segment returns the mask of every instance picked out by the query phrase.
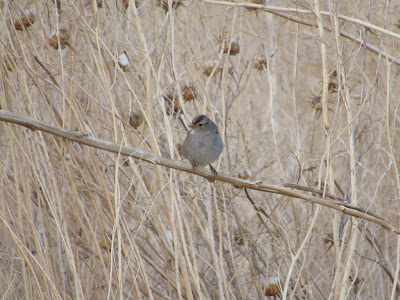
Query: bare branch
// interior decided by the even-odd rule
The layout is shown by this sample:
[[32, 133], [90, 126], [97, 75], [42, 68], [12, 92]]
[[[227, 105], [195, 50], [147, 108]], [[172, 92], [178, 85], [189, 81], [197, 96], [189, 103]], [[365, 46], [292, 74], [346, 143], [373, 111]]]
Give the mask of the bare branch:
[[365, 209], [341, 201], [314, 196], [295, 191], [280, 186], [258, 183], [261, 181], [249, 181], [229, 176], [219, 172], [217, 177], [210, 171], [202, 167], [200, 167], [194, 170], [191, 165], [183, 162], [162, 157], [140, 150], [92, 137], [85, 133], [65, 129], [47, 124], [41, 121], [18, 115], [8, 111], [0, 110], [0, 121], [17, 124], [32, 130], [39, 130], [72, 141], [89, 146], [111, 152], [118, 153], [130, 156], [135, 159], [174, 169], [191, 173], [210, 179], [215, 179], [219, 181], [229, 183], [233, 185], [237, 188], [243, 188], [266, 192], [275, 193], [294, 198], [302, 199], [309, 202], [322, 205], [342, 212], [348, 215], [367, 220], [375, 223], [390, 231], [400, 235], [400, 229], [387, 222], [384, 218], [372, 213]]

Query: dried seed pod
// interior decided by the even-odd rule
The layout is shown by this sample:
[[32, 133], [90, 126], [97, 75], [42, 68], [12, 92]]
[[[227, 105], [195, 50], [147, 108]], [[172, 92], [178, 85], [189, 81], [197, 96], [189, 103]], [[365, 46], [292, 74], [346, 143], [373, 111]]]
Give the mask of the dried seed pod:
[[15, 29], [20, 31], [29, 27], [35, 22], [35, 16], [33, 12], [31, 11], [27, 11], [22, 14], [21, 15], [19, 19], [14, 22], [14, 27]]
[[216, 69], [215, 73], [221, 72], [222, 71], [222, 67], [219, 66], [219, 61], [217, 60], [211, 60], [207, 62], [206, 62], [203, 69], [203, 74], [207, 76], [210, 76], [215, 67]]
[[231, 41], [229, 44], [229, 41], [225, 41], [223, 45], [223, 53], [235, 56], [236, 55], [240, 52], [240, 46], [238, 41]]
[[329, 81], [328, 90], [331, 92], [337, 92], [338, 88], [338, 81], [337, 72], [338, 71], [334, 70], [329, 73]]
[[[316, 118], [319, 118], [322, 112], [322, 92], [319, 92], [319, 94], [312, 94], [310, 102], [313, 108], [316, 112]], [[328, 104], [327, 110], [333, 112], [332, 108], [329, 107], [329, 106], [332, 102], [334, 98], [333, 99], [332, 95], [327, 95], [327, 106]]]
[[316, 112], [321, 112], [322, 108], [321, 100], [322, 96], [321, 95], [311, 94], [313, 95], [309, 98], [312, 99], [309, 101], [311, 104], [314, 110], [316, 110]]
[[[103, 6], [103, 0], [96, 0], [96, 4], [98, 8], [102, 8]], [[85, 2], [85, 6], [87, 6], [87, 7], [92, 5], [93, 1], [92, 3], [92, 0], [86, 0]]]
[[267, 296], [272, 296], [279, 295], [281, 291], [281, 287], [280, 282], [278, 277], [274, 276], [273, 276], [269, 278], [268, 277], [267, 282], [264, 287], [264, 295]]
[[174, 101], [169, 103], [167, 106], [167, 113], [168, 115], [172, 115], [180, 113], [181, 109], [180, 106], [179, 101], [180, 100], [176, 99]]
[[59, 31], [59, 35], [57, 35], [57, 32], [54, 32], [51, 36], [51, 38], [48, 38], [48, 42], [50, 46], [57, 50], [60, 46], [62, 50], [63, 49], [64, 49], [69, 37], [69, 35], [66, 29], [60, 28]]
[[330, 244], [331, 247], [333, 244], [333, 234], [331, 230], [328, 230], [324, 235], [324, 236], [323, 240], [325, 244]]
[[139, 110], [138, 109], [134, 109], [130, 111], [129, 116], [129, 123], [132, 127], [136, 128], [140, 126], [143, 123], [144, 119], [143, 113]]
[[256, 55], [254, 58], [253, 62], [254, 68], [260, 71], [261, 71], [267, 68], [267, 59], [265, 55]]
[[186, 83], [181, 89], [182, 94], [183, 98], [185, 101], [189, 101], [193, 100], [196, 96], [196, 90], [192, 83]]
[[252, 172], [250, 171], [252, 170], [246, 169], [242, 171], [238, 174], [238, 176], [239, 178], [244, 179], [248, 179], [252, 177]]
[[123, 52], [119, 54], [118, 58], [118, 62], [119, 66], [124, 70], [122, 71], [127, 71], [129, 69], [130, 63], [125, 50]]
[[122, 161], [123, 159], [122, 165], [126, 167], [130, 165], [130, 163], [129, 158], [131, 157], [123, 156], [122, 157]]
[[166, 113], [169, 115], [178, 114], [181, 110], [180, 103], [179, 105], [179, 100], [170, 92], [163, 96], [165, 102], [166, 108]]
[[235, 241], [237, 245], [244, 245], [244, 240], [242, 235], [238, 227], [236, 226], [234, 229], [234, 241]]
[[125, 11], [126, 10], [128, 9], [130, 0], [122, 0], [121, 5], [122, 3], [122, 7]]
[[[157, 5], [162, 7], [164, 11], [164, 12], [168, 12], [170, 7], [169, 6], [168, 0], [155, 0], [157, 1]], [[170, 0], [171, 2], [171, 7], [172, 9], [176, 9], [183, 4], [180, 0]]]
[[99, 243], [99, 246], [103, 249], [107, 251], [110, 251], [111, 247], [111, 244], [109, 240], [103, 240], [105, 239], [101, 240]]

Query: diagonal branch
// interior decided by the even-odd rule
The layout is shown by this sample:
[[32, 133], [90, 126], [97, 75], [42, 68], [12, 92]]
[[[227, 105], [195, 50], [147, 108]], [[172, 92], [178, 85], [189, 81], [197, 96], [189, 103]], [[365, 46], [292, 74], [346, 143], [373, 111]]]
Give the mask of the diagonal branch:
[[[297, 17], [293, 15], [303, 15], [314, 14], [314, 12], [310, 10], [293, 8], [289, 8], [273, 6], [244, 2], [237, 3], [237, 2], [214, 0], [201, 0], [203, 2], [211, 4], [249, 8], [267, 12], [297, 23], [313, 27], [317, 27], [317, 24], [312, 23]], [[396, 33], [373, 24], [369, 22], [339, 14], [337, 17], [341, 20], [360, 25], [367, 29], [376, 31], [400, 40], [400, 35]], [[343, 37], [353, 41], [362, 46], [365, 45], [368, 50], [377, 54], [380, 54], [395, 64], [400, 65], [400, 59], [399, 59], [368, 43], [344, 31], [339, 31], [339, 34]], [[332, 14], [326, 11], [322, 11], [319, 13], [323, 16], [329, 16]], [[325, 30], [333, 32], [331, 28], [323, 26]]]
[[39, 130], [65, 139], [96, 148], [133, 157], [135, 159], [194, 174], [204, 177], [211, 180], [216, 180], [234, 185], [237, 188], [245, 188], [264, 192], [275, 193], [321, 205], [340, 211], [348, 215], [370, 221], [379, 225], [388, 230], [400, 235], [400, 229], [390, 224], [382, 217], [363, 208], [336, 199], [329, 199], [311, 195], [296, 191], [283, 187], [267, 184], [261, 184], [260, 181], [251, 181], [233, 177], [219, 172], [217, 177], [210, 171], [203, 167], [199, 167], [195, 171], [190, 164], [189, 164], [155, 155], [151, 153], [103, 140], [95, 138], [85, 133], [81, 132], [64, 129], [60, 127], [50, 125], [41, 121], [18, 115], [12, 112], [0, 110], [0, 121], [17, 124], [32, 130]]

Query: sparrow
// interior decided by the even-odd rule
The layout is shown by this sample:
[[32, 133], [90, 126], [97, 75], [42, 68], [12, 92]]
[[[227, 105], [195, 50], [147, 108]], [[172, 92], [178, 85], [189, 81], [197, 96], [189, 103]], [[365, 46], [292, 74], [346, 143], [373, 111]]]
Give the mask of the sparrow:
[[223, 150], [223, 143], [216, 124], [203, 114], [195, 117], [189, 126], [191, 129], [188, 133], [180, 151], [184, 157], [189, 160], [195, 170], [199, 166], [204, 166], [209, 165], [211, 170], [216, 177], [218, 174], [211, 164], [219, 158]]

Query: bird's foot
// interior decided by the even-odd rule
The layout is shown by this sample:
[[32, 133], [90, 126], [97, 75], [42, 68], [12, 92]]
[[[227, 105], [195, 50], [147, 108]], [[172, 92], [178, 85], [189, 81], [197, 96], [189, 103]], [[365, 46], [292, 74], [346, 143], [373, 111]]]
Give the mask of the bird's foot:
[[218, 176], [218, 172], [215, 170], [211, 164], [209, 164], [210, 168], [210, 169], [214, 175], [214, 182], [217, 176]]

